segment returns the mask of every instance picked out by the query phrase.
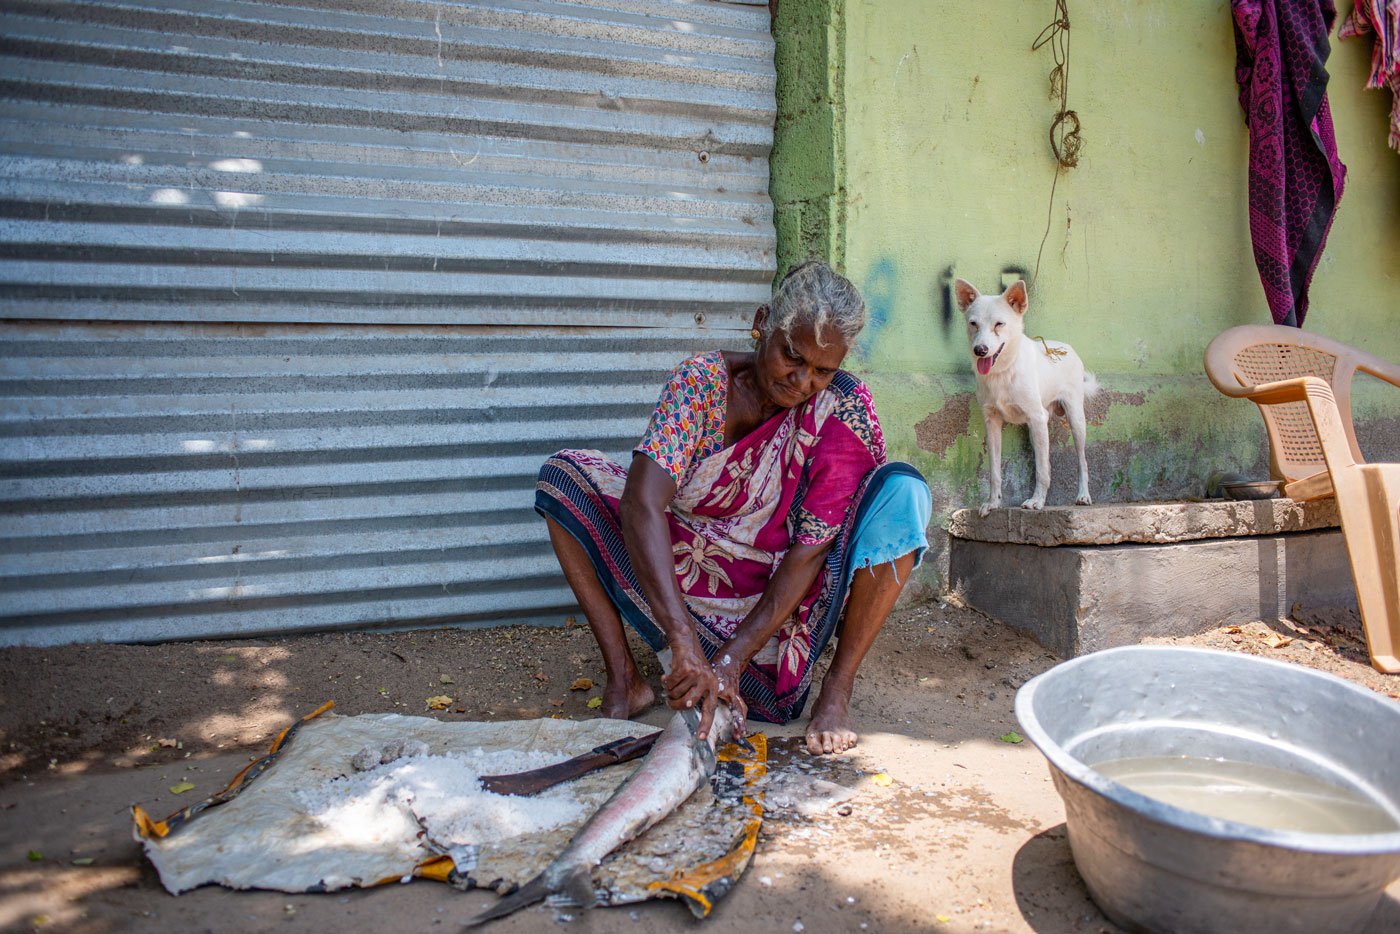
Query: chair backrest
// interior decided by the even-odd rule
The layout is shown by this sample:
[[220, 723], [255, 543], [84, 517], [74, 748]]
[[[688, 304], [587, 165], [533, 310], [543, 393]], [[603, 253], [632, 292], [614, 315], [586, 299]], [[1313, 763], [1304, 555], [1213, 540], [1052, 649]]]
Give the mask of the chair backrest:
[[[1353, 374], [1370, 356], [1343, 343], [1292, 327], [1272, 325], [1245, 325], [1229, 329], [1216, 337], [1206, 350], [1205, 366], [1208, 377], [1221, 392], [1234, 397], [1257, 385], [1304, 376], [1320, 377], [1331, 385], [1354, 459], [1363, 463], [1351, 419], [1350, 392]], [[1290, 482], [1326, 472], [1327, 468], [1320, 443], [1305, 401], [1258, 405], [1270, 439], [1271, 468], [1274, 478]]]

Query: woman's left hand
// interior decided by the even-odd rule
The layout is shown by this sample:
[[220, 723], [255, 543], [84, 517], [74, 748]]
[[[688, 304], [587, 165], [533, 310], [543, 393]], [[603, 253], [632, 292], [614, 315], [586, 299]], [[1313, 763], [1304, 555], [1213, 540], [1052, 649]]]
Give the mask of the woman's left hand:
[[712, 665], [717, 681], [717, 697], [730, 707], [735, 717], [735, 738], [744, 736], [744, 724], [747, 714], [747, 706], [740, 693], [740, 682], [745, 662], [726, 647], [719, 652]]

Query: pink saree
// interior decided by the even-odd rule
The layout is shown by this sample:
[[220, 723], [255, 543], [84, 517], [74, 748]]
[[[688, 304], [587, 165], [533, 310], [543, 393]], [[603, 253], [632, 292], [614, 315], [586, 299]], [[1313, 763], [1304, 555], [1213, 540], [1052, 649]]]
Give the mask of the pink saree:
[[[653, 458], [677, 480], [677, 493], [667, 513], [677, 580], [707, 656], [712, 657], [751, 611], [792, 542], [835, 543], [820, 574], [793, 614], [746, 669], [740, 686], [753, 716], [780, 723], [800, 714], [810, 687], [813, 663], [836, 629], [845, 598], [844, 555], [861, 496], [872, 492], [871, 476], [885, 461], [884, 441], [867, 387], [843, 370], [825, 390], [798, 407], [781, 411], [730, 447], [723, 447], [724, 400], [727, 396], [727, 370], [718, 352], [684, 362], [671, 377], [637, 451]], [[666, 642], [636, 581], [620, 532], [618, 509], [627, 470], [598, 451], [566, 450], [551, 457], [540, 471], [535, 508], [559, 523], [580, 540], [624, 619], [658, 652]]]

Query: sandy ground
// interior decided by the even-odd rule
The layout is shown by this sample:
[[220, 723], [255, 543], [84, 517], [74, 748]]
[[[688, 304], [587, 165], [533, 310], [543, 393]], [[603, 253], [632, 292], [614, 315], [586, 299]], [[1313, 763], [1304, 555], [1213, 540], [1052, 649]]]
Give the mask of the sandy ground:
[[[0, 930], [64, 931], [427, 930], [457, 926], [493, 897], [425, 881], [373, 890], [297, 896], [206, 888], [175, 898], [166, 893], [130, 835], [129, 807], [139, 803], [159, 817], [219, 789], [287, 723], [332, 698], [340, 714], [391, 711], [449, 719], [588, 718], [595, 689], [569, 690], [578, 678], [602, 679], [597, 653], [585, 626], [563, 628], [334, 634], [239, 641], [0, 650]], [[489, 930], [597, 932], [700, 929], [711, 931], [987, 931], [1116, 932], [1093, 904], [1072, 865], [1061, 804], [1037, 750], [999, 739], [1016, 727], [1011, 707], [1016, 687], [1058, 661], [1041, 647], [977, 613], [954, 605], [930, 604], [899, 611], [879, 638], [858, 684], [854, 710], [863, 740], [850, 754], [821, 761], [814, 773], [859, 790], [846, 813], [831, 811], [815, 819], [769, 818], [750, 870], [703, 924], [673, 901], [589, 912], [563, 927], [554, 910], [534, 907], [501, 922]], [[1400, 680], [1370, 670], [1353, 613], [1214, 630], [1181, 642], [1265, 655], [1328, 670], [1395, 699]], [[754, 724], [772, 739], [775, 769], [811, 759], [796, 748], [802, 722], [782, 728]], [[1373, 917], [1368, 932], [1400, 930], [1400, 883], [1394, 884]], [[446, 694], [454, 699], [446, 711], [429, 712], [425, 699]], [[179, 781], [196, 787], [178, 798], [168, 790]], [[643, 718], [659, 725], [666, 713], [658, 707]]]

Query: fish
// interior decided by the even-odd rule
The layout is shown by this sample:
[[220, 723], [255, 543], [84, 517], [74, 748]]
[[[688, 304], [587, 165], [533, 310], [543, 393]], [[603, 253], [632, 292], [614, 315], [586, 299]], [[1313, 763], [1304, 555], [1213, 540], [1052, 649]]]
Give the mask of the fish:
[[696, 739], [700, 718], [699, 709], [689, 708], [675, 713], [638, 769], [622, 783], [577, 832], [566, 847], [541, 873], [466, 922], [468, 929], [509, 914], [560, 893], [584, 908], [595, 907], [596, 897], [592, 882], [592, 870], [609, 854], [668, 816], [714, 775], [717, 761], [715, 747], [717, 737], [734, 735], [735, 718], [727, 704], [718, 703], [707, 739]]

